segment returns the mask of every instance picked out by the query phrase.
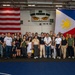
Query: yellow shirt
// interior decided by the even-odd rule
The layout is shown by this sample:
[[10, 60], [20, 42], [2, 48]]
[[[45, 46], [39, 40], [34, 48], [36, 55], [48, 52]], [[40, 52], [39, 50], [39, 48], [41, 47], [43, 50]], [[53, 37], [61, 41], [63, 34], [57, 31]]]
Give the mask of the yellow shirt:
[[35, 44], [33, 45], [38, 45], [39, 44], [39, 40], [38, 39], [34, 39], [31, 41]]

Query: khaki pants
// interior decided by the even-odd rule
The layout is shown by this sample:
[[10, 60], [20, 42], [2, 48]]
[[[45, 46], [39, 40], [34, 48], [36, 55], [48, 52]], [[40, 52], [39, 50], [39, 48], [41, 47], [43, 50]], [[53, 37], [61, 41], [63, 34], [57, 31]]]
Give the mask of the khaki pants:
[[63, 54], [63, 58], [66, 58], [66, 46], [61, 46], [62, 54]]
[[45, 45], [40, 45], [40, 57], [42, 57], [42, 54], [45, 58]]
[[56, 51], [55, 46], [51, 46], [51, 49], [53, 49], [52, 57], [55, 58], [56, 58]]

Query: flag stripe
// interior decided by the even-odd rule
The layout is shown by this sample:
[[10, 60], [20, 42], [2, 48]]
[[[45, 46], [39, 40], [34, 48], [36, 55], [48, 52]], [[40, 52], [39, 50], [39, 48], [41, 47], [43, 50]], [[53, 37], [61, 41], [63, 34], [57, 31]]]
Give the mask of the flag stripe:
[[12, 31], [11, 30], [7, 30], [3, 31], [5, 30], [0, 30], [0, 33], [4, 33], [11, 32], [9, 33], [21, 32], [20, 30], [16, 30]]
[[[3, 25], [0, 25], [0, 28], [11, 28], [11, 25], [5, 25], [7, 26]], [[21, 28], [20, 25], [15, 26], [17, 25], [13, 25], [12, 28]]]
[[19, 13], [20, 13], [20, 11], [0, 11], [0, 13], [16, 13], [14, 14]]
[[9, 13], [13, 14], [11, 13], [17, 14], [21, 13], [19, 12], [21, 11], [0, 11], [0, 13], [6, 13], [11, 14]]
[[0, 18], [20, 18], [20, 16], [0, 16]]
[[20, 11], [20, 8], [0, 8], [0, 10], [10, 10], [13, 11], [11, 10]]
[[20, 18], [0, 18], [0, 20], [20, 20]]
[[9, 20], [4, 21], [6, 20], [1, 21], [0, 19], [0, 23], [20, 23], [20, 19], [18, 22], [17, 20], [15, 21], [12, 20], [12, 22]]
[[0, 13], [0, 16], [8, 16], [6, 15], [11, 16], [19, 16], [21, 14], [19, 13]]
[[73, 29], [69, 31], [64, 33], [63, 35], [66, 36], [66, 34], [70, 34], [74, 35], [75, 33], [75, 28], [73, 28]]
[[14, 28], [10, 27], [12, 28], [0, 28], [0, 30], [20, 30], [22, 28]]
[[20, 25], [20, 23], [0, 23], [0, 25]]

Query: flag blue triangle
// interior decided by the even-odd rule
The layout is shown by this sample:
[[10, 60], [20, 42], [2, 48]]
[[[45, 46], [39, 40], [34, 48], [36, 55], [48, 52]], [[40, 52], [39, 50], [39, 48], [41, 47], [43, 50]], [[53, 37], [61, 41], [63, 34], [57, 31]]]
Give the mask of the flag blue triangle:
[[75, 20], [75, 10], [65, 9], [59, 9], [59, 11], [63, 12], [65, 14]]

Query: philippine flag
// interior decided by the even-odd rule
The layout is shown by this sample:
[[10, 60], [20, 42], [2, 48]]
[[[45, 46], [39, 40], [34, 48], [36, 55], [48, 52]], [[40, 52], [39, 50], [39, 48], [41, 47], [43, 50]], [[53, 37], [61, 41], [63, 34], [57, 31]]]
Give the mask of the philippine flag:
[[70, 34], [74, 35], [75, 33], [75, 10], [64, 9], [58, 10], [56, 8], [56, 19], [55, 32], [57, 34], [59, 32], [63, 33], [64, 35], [69, 34]]

